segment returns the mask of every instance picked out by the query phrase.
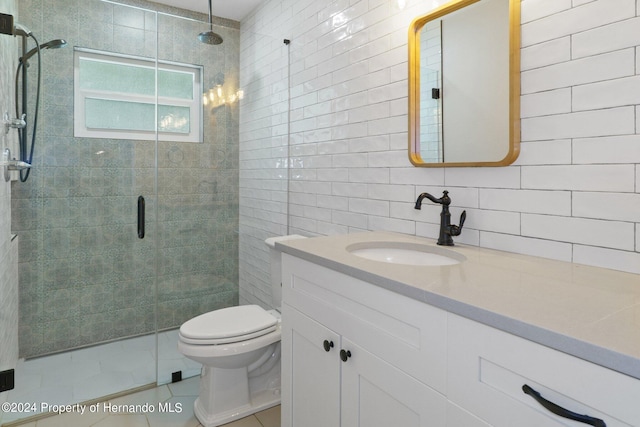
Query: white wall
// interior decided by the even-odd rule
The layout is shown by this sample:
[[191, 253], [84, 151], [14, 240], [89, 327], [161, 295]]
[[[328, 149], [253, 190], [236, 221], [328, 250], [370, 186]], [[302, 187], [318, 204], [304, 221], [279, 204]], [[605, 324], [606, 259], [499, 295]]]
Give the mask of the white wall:
[[[640, 107], [640, 20], [637, 0], [522, 0], [522, 153], [512, 167], [428, 169], [411, 167], [407, 155], [407, 30], [412, 17], [427, 12], [441, 2], [411, 0], [403, 13], [394, 8], [392, 0], [270, 0], [241, 23], [241, 83], [246, 95], [241, 105], [240, 252], [240, 303], [254, 302], [269, 306], [268, 261], [262, 239], [268, 236], [290, 232], [323, 235], [369, 230], [390, 230], [430, 237], [437, 237], [440, 207], [428, 204], [420, 211], [412, 209], [416, 196], [425, 190], [437, 195], [445, 188], [450, 191], [454, 221], [464, 208], [468, 211], [465, 229], [457, 241], [467, 244], [640, 273]], [[291, 185], [286, 183], [287, 132], [291, 128]], [[284, 37], [292, 40], [289, 49], [281, 42]], [[289, 79], [287, 48], [292, 56]], [[287, 116], [289, 86], [291, 111]]]
[[[0, 371], [15, 368], [18, 358], [18, 273], [17, 240], [11, 241], [11, 184], [5, 181], [2, 167], [0, 169], [0, 344]], [[18, 50], [17, 39], [11, 36], [0, 35], [0, 117], [7, 111], [15, 118], [14, 93], [13, 87]], [[4, 134], [4, 125], [0, 129], [0, 154], [8, 146], [12, 151], [12, 155], [16, 153], [17, 131], [11, 130], [8, 134]], [[17, 11], [16, 0], [0, 0], [0, 12], [15, 15]], [[0, 393], [0, 402], [5, 402], [7, 393]]]

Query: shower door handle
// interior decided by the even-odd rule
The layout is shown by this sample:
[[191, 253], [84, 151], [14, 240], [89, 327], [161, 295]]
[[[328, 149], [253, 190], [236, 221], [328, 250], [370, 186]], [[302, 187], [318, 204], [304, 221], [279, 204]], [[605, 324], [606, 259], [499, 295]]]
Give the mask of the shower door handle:
[[137, 221], [138, 233], [138, 238], [143, 239], [145, 235], [145, 200], [143, 196], [139, 196], [138, 199]]

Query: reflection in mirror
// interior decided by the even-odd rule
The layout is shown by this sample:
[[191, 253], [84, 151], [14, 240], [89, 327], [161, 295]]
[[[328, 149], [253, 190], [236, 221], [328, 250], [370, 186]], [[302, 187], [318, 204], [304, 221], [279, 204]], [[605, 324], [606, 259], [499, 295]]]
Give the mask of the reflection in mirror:
[[415, 166], [493, 166], [508, 165], [516, 159], [519, 152], [519, 0], [455, 0], [414, 21], [409, 32], [409, 121], [410, 159]]
[[442, 33], [441, 24], [442, 20], [438, 19], [427, 23], [420, 32], [420, 79], [421, 83], [420, 90], [420, 103], [419, 107], [420, 115], [420, 127], [419, 131], [420, 137], [420, 156], [424, 162], [444, 162], [443, 138], [442, 107], [441, 97], [442, 85], [442, 62], [441, 55]]

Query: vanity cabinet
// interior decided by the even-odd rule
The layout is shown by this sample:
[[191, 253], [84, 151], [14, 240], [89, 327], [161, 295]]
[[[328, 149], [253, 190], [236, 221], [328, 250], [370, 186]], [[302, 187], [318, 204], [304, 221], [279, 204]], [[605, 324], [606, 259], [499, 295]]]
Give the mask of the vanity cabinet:
[[[411, 299], [413, 288], [399, 289], [399, 293], [366, 282], [375, 278], [365, 271], [356, 274], [359, 278], [283, 253], [282, 396], [282, 427], [385, 427], [389, 426], [470, 427], [577, 427], [590, 425], [612, 427], [640, 427], [640, 380], [421, 302], [419, 293]], [[573, 421], [550, 412], [548, 407], [559, 413], [584, 415], [582, 421]]]
[[446, 381], [446, 312], [323, 267], [283, 254], [282, 397], [282, 427], [329, 427], [386, 427], [393, 425], [424, 427], [439, 427], [445, 425], [447, 403], [443, 393]]
[[[447, 398], [494, 427], [527, 427], [596, 426], [621, 427], [640, 426], [640, 381], [633, 378], [485, 325], [453, 314], [448, 314], [448, 379]], [[533, 397], [537, 392], [537, 397], [558, 406], [554, 409], [561, 413], [565, 410], [584, 416], [582, 423], [556, 415], [545, 408]]]
[[283, 329], [283, 362], [283, 366], [294, 366], [291, 375], [283, 375], [282, 426], [334, 427], [385, 427], [396, 425], [422, 427], [444, 425], [446, 400], [442, 395], [359, 346], [353, 341], [340, 335], [285, 304], [282, 315], [291, 321]]

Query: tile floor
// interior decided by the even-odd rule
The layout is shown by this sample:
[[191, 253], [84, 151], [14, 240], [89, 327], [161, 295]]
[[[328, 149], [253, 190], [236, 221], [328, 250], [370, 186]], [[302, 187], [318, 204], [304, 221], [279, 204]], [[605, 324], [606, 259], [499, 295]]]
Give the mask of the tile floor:
[[[96, 404], [98, 409], [93, 413], [87, 408], [84, 414], [74, 413], [53, 416], [21, 425], [25, 427], [196, 427], [201, 426], [193, 414], [193, 404], [198, 394], [199, 382], [199, 376], [179, 382], [165, 385], [108, 401], [110, 405], [120, 407], [129, 405], [142, 409], [137, 412], [116, 414], [104, 409], [105, 403]], [[280, 407], [276, 406], [256, 414], [225, 425], [225, 427], [280, 427]], [[175, 412], [168, 412], [169, 407]]]
[[[16, 368], [16, 388], [7, 393], [7, 402], [35, 402], [37, 407], [43, 402], [50, 405], [79, 403], [143, 386], [156, 383], [155, 335], [148, 335], [76, 350], [49, 356], [19, 362]], [[171, 382], [171, 372], [183, 371], [183, 379], [200, 375], [201, 365], [183, 357], [177, 350], [178, 329], [158, 334], [158, 383], [163, 384]], [[27, 413], [4, 413], [0, 410], [0, 424], [16, 420], [33, 414]]]

